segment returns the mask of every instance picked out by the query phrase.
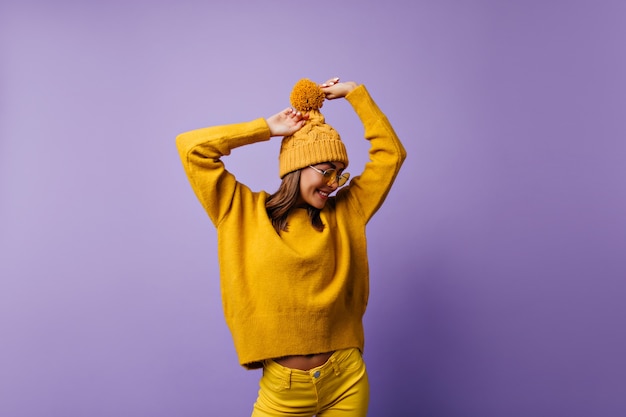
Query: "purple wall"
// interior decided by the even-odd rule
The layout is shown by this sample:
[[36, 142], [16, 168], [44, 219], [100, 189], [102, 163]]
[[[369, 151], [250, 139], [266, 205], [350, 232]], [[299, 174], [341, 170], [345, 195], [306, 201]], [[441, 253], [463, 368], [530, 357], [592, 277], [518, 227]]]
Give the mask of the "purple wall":
[[[259, 373], [240, 369], [221, 313], [215, 231], [188, 186], [173, 142], [176, 135], [185, 130], [267, 116], [287, 106], [291, 85], [302, 76], [321, 81], [335, 75], [365, 83], [405, 143], [409, 156], [394, 188], [369, 228], [372, 293], [366, 320], [366, 356], [372, 384], [371, 415], [446, 417], [609, 416], [626, 415], [626, 111], [626, 6], [620, 1], [536, 1], [518, 2], [384, 1], [365, 7], [362, 2], [251, 2], [145, 1], [122, 2], [4, 1], [0, 7], [0, 413], [6, 417], [246, 416], [255, 398]], [[229, 168], [255, 189], [276, 189], [278, 140], [237, 150], [227, 161]], [[367, 147], [360, 124], [345, 100], [325, 105], [327, 120], [341, 132], [351, 154], [353, 175], [365, 164]]]

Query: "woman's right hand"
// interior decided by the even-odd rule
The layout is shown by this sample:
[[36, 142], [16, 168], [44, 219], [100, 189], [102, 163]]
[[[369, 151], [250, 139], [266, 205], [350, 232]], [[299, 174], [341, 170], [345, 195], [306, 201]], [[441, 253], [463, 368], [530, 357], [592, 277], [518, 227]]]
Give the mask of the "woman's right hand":
[[289, 136], [293, 134], [303, 127], [304, 124], [308, 118], [308, 114], [304, 114], [291, 108], [288, 108], [266, 119], [266, 121], [270, 130], [271, 136]]

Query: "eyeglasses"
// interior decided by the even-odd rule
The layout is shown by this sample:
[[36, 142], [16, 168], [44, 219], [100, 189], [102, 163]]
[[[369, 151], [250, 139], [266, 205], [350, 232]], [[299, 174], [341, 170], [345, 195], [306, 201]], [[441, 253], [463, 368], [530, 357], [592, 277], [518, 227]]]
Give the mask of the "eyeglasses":
[[325, 170], [321, 170], [312, 166], [308, 166], [323, 176], [326, 181], [326, 185], [332, 186], [336, 180], [339, 187], [344, 185], [350, 177], [350, 174], [345, 172], [343, 174], [339, 175], [336, 174], [337, 170], [332, 168]]

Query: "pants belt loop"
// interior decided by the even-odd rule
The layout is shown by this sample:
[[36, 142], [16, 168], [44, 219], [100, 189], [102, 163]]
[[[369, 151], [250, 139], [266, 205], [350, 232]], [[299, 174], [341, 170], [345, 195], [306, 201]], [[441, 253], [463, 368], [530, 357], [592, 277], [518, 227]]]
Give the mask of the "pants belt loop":
[[340, 368], [338, 363], [337, 362], [335, 357], [331, 357], [330, 360], [332, 366], [335, 374], [337, 376], [341, 375], [340, 374]]
[[292, 370], [290, 369], [288, 369], [286, 380], [285, 382], [286, 386], [285, 388], [288, 389], [292, 388], [291, 387], [292, 374]]

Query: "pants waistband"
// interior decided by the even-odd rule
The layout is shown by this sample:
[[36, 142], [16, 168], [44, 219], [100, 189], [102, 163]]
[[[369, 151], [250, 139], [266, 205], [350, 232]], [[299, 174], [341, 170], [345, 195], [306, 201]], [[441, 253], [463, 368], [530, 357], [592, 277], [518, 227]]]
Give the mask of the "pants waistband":
[[320, 380], [330, 374], [339, 375], [349, 364], [348, 360], [358, 354], [359, 360], [362, 352], [357, 348], [350, 348], [335, 351], [327, 361], [327, 362], [319, 366], [306, 371], [297, 369], [288, 368], [283, 366], [272, 360], [266, 360], [264, 363], [264, 372], [268, 372], [282, 378], [285, 378], [290, 381], [300, 381], [302, 382], [314, 380]]

